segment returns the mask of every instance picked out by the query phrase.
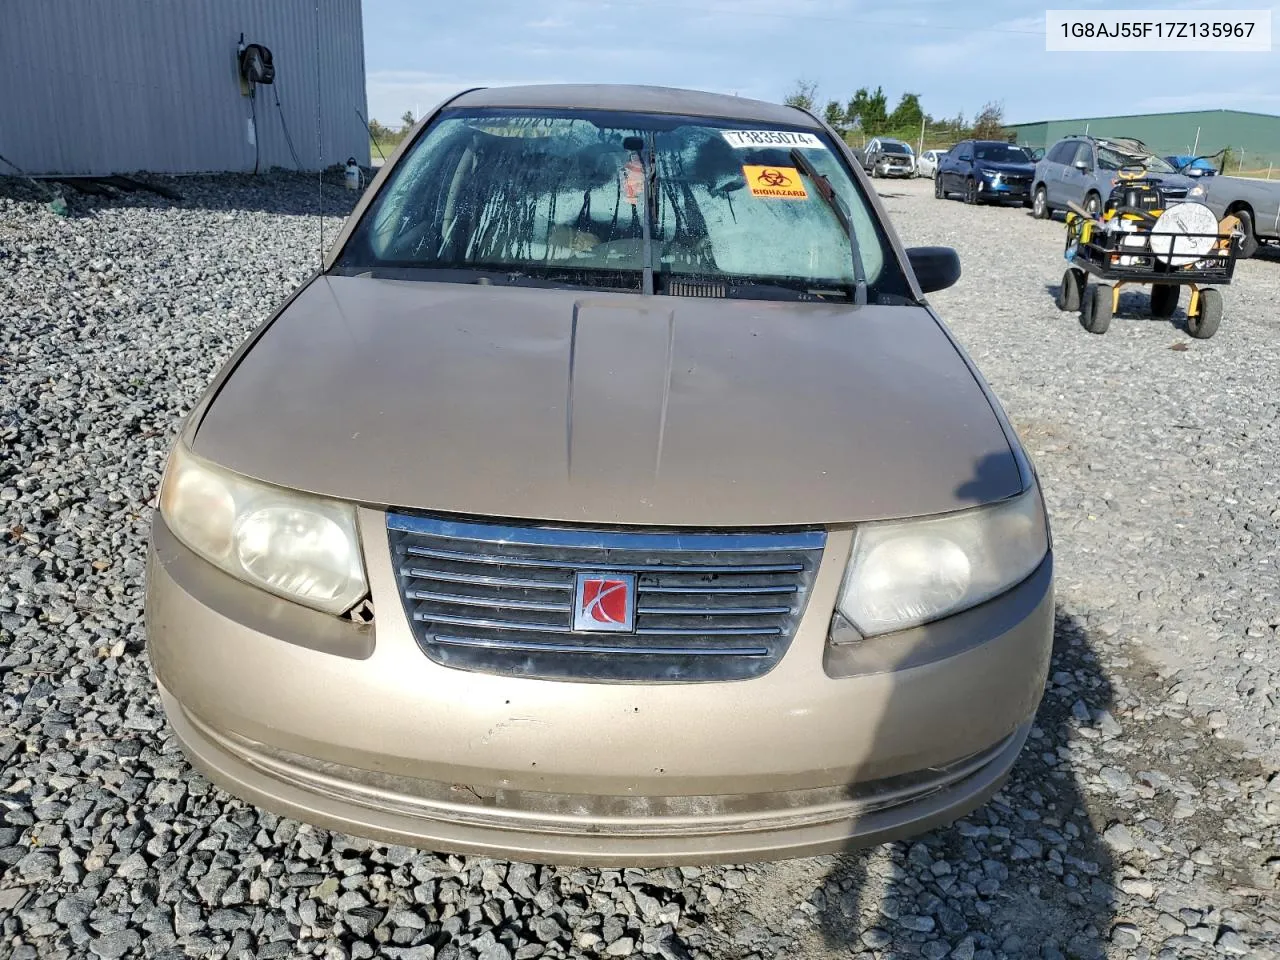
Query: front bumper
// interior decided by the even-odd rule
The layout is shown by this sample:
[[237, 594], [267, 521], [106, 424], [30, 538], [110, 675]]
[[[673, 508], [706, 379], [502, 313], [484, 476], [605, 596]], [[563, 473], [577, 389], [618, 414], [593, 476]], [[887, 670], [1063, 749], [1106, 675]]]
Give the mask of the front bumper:
[[1026, 739], [1047, 671], [1053, 624], [1051, 560], [1012, 593], [966, 614], [963, 644], [930, 627], [881, 640], [891, 659], [847, 657], [838, 671], [825, 656], [827, 627], [850, 544], [850, 531], [832, 531], [799, 632], [777, 667], [755, 680], [697, 684], [610, 684], [521, 679], [449, 669], [424, 657], [405, 623], [391, 565], [382, 513], [360, 511], [377, 624], [365, 627], [309, 611], [239, 583], [184, 549], [156, 517], [148, 574], [147, 617], [151, 656], [169, 721], [192, 762], [226, 790], [275, 811], [342, 831], [432, 849], [564, 863], [647, 864], [775, 859], [837, 850], [918, 833], [962, 816], [998, 789]]
[[1024, 200], [1030, 196], [1030, 183], [1009, 183], [1005, 182], [993, 183], [991, 181], [979, 180], [979, 187], [980, 193], [990, 200]]

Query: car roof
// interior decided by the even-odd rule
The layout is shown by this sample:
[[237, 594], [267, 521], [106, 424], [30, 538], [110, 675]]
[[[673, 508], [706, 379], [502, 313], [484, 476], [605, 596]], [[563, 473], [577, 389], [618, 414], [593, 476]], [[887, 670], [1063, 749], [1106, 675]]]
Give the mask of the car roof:
[[587, 109], [701, 116], [752, 122], [782, 124], [813, 129], [823, 129], [818, 120], [799, 108], [734, 96], [659, 86], [610, 84], [540, 84], [476, 89], [463, 93], [448, 103], [450, 107]]

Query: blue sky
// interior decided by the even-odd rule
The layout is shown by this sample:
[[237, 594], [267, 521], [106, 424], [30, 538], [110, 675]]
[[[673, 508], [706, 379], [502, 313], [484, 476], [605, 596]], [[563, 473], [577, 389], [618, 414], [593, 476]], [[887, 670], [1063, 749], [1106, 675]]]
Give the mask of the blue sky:
[[[780, 101], [800, 78], [817, 84], [819, 100], [846, 100], [859, 86], [884, 86], [891, 108], [903, 92], [919, 93], [926, 111], [937, 117], [972, 116], [988, 101], [1003, 101], [1005, 122], [1173, 110], [1230, 108], [1280, 114], [1280, 54], [1046, 53], [1043, 6], [1023, 0], [894, 0], [893, 4], [867, 0], [363, 0], [370, 114], [392, 124], [407, 110], [425, 112], [444, 97], [465, 87], [542, 82], [653, 82]], [[1131, 0], [1123, 3], [1049, 1], [1056, 7], [1155, 9], [1266, 9], [1258, 0], [1167, 0], [1154, 4]], [[1121, 94], [1116, 87], [1127, 80], [1147, 90]], [[1280, 3], [1273, 6], [1273, 27], [1280, 32]]]

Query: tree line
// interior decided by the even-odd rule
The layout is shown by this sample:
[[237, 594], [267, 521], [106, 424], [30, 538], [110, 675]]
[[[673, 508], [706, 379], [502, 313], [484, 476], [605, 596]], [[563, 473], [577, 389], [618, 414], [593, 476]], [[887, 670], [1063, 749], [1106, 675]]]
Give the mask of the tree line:
[[936, 118], [923, 110], [918, 93], [904, 92], [893, 109], [888, 110], [888, 98], [881, 85], [872, 90], [866, 87], [860, 88], [844, 102], [829, 98], [822, 107], [816, 84], [800, 80], [784, 99], [784, 103], [804, 109], [812, 113], [820, 113], [829, 124], [852, 142], [879, 136], [889, 136], [915, 144], [922, 134], [930, 142], [971, 138], [984, 139], [1008, 139], [1003, 123], [1003, 107], [999, 101], [988, 102], [970, 123], [962, 113], [953, 118]]
[[[851, 143], [858, 145], [862, 140], [878, 136], [889, 136], [915, 144], [922, 135], [931, 143], [968, 139], [1007, 139], [1007, 133], [1003, 125], [1003, 108], [1001, 102], [988, 102], [969, 124], [963, 114], [950, 118], [936, 118], [924, 111], [918, 93], [904, 92], [891, 112], [888, 108], [888, 99], [882, 87], [857, 89], [844, 103], [831, 99], [820, 109], [817, 84], [800, 80], [784, 99], [784, 103], [815, 113], [821, 113], [825, 120]], [[369, 121], [370, 138], [379, 145], [391, 147], [397, 146], [417, 122], [411, 110], [400, 117], [400, 127], [393, 128], [374, 118]]]
[[416, 123], [416, 119], [411, 111], [406, 111], [401, 118], [399, 128], [392, 128], [375, 119], [370, 119], [368, 126], [371, 140], [380, 145], [394, 147], [400, 143]]

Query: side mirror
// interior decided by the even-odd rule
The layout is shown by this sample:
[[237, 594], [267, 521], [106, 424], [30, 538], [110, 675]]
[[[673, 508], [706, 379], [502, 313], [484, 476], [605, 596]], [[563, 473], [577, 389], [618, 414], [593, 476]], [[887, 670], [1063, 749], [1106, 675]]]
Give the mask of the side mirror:
[[1088, 172], [1090, 169], [1088, 162], [1083, 160], [1076, 160], [1073, 165], [1075, 168], [1083, 172]]
[[947, 247], [930, 246], [908, 248], [906, 252], [909, 263], [922, 291], [926, 294], [948, 288], [957, 282], [961, 274], [961, 268], [958, 255], [954, 249]]

